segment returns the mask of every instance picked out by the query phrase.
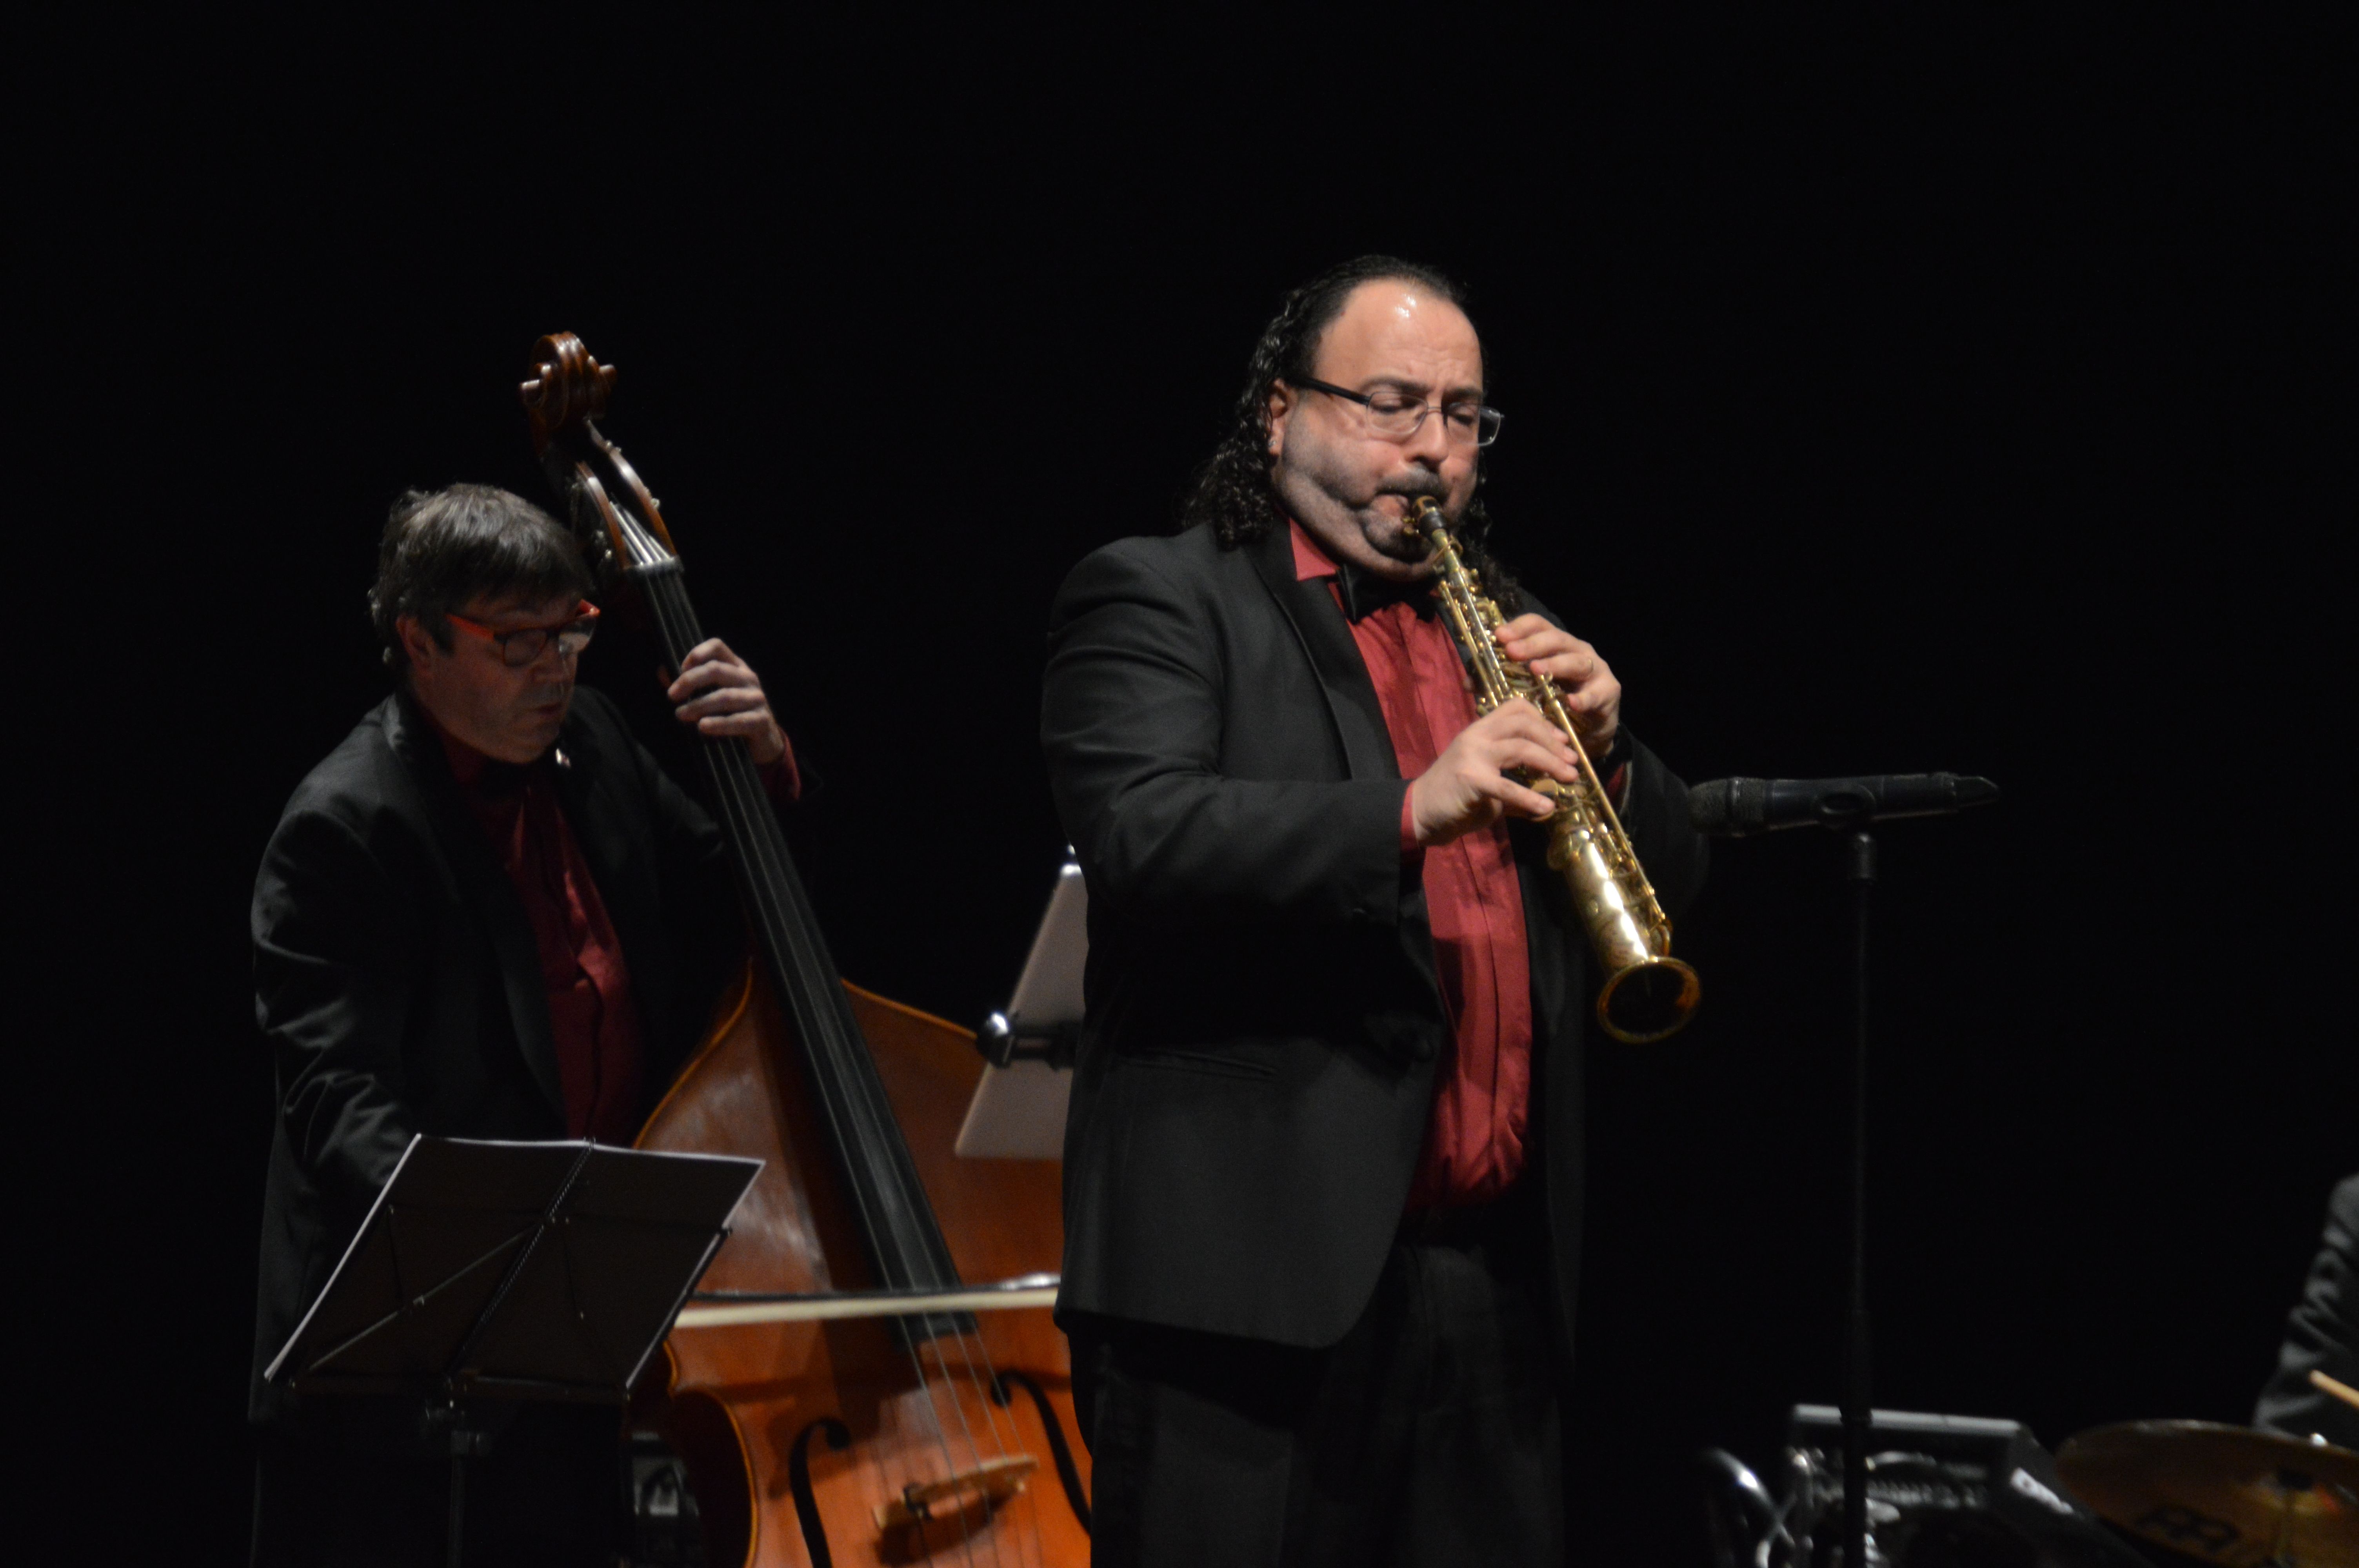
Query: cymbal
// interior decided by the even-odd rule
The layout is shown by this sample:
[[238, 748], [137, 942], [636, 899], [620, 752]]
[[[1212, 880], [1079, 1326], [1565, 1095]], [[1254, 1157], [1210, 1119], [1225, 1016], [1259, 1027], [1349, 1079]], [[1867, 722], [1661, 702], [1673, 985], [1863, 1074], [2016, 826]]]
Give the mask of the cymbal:
[[2279, 1563], [2307, 1568], [2359, 1568], [2359, 1454], [2338, 1447], [2244, 1428], [2191, 1421], [2153, 1421], [2099, 1427], [2069, 1439], [2055, 1454], [2058, 1471], [2067, 1488], [2104, 1518], [2135, 1534], [2180, 1552], [2238, 1568]]

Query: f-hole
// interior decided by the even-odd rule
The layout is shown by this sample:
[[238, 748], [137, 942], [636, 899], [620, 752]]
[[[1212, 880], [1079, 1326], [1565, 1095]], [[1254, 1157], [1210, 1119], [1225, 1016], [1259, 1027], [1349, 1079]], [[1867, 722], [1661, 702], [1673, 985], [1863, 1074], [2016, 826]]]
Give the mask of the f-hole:
[[1005, 1408], [1010, 1404], [1009, 1385], [1023, 1389], [1032, 1400], [1042, 1422], [1054, 1464], [1073, 1514], [1085, 1534], [1091, 1534], [1092, 1519], [1089, 1501], [1060, 1418], [1040, 1386], [1027, 1375], [1015, 1371], [998, 1372], [990, 1391], [995, 1402]]
[[832, 1417], [821, 1417], [799, 1432], [790, 1450], [788, 1464], [789, 1487], [812, 1568], [832, 1568], [832, 1557], [818, 1509], [810, 1476], [809, 1444], [814, 1432], [824, 1435], [832, 1450], [842, 1451], [849, 1447], [852, 1435], [847, 1424]]

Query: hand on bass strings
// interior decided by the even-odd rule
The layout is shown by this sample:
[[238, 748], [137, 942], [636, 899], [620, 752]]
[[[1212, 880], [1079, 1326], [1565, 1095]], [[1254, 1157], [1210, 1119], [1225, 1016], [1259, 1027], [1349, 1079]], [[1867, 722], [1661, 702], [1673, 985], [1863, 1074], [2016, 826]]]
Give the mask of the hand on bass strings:
[[1503, 654], [1510, 660], [1534, 667], [1562, 688], [1564, 703], [1582, 743], [1593, 760], [1609, 749], [1616, 734], [1622, 687], [1593, 646], [1552, 624], [1538, 614], [1527, 613], [1505, 623], [1496, 633]]
[[1505, 775], [1512, 769], [1569, 782], [1578, 775], [1571, 749], [1560, 733], [1531, 704], [1518, 697], [1464, 728], [1409, 789], [1411, 824], [1419, 845], [1441, 844], [1490, 825], [1504, 815], [1534, 820], [1545, 819], [1555, 808], [1549, 798]]
[[666, 687], [679, 721], [709, 738], [737, 736], [745, 738], [753, 762], [766, 767], [784, 757], [788, 741], [773, 715], [758, 676], [724, 642], [716, 638], [699, 643], [684, 658], [679, 674]]

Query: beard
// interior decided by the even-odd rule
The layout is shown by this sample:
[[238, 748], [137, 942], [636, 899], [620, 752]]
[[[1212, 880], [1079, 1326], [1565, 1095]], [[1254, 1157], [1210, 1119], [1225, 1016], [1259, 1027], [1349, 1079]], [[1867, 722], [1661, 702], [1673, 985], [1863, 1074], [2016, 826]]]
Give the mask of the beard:
[[[1414, 467], [1371, 483], [1364, 475], [1349, 472], [1325, 450], [1313, 450], [1272, 476], [1280, 498], [1316, 535], [1342, 526], [1357, 535], [1375, 552], [1391, 561], [1421, 567], [1430, 554], [1424, 539], [1402, 523], [1417, 498], [1430, 497], [1441, 505], [1453, 524], [1461, 509], [1450, 506], [1447, 484], [1437, 472]], [[1398, 511], [1388, 509], [1380, 503], [1386, 496], [1401, 498]]]

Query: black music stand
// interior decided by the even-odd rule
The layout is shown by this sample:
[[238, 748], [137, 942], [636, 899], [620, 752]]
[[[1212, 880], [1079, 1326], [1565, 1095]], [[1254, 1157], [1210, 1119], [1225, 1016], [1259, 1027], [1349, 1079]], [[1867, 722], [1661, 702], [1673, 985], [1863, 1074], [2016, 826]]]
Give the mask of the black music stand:
[[462, 1557], [466, 1457], [485, 1452], [489, 1436], [471, 1419], [473, 1400], [548, 1400], [620, 1404], [727, 1235], [725, 1221], [762, 1165], [756, 1159], [636, 1152], [584, 1142], [493, 1142], [415, 1136], [328, 1283], [265, 1375], [304, 1394], [406, 1395], [421, 1400], [426, 1430], [446, 1436], [451, 1463], [448, 1562], [457, 1568]]

